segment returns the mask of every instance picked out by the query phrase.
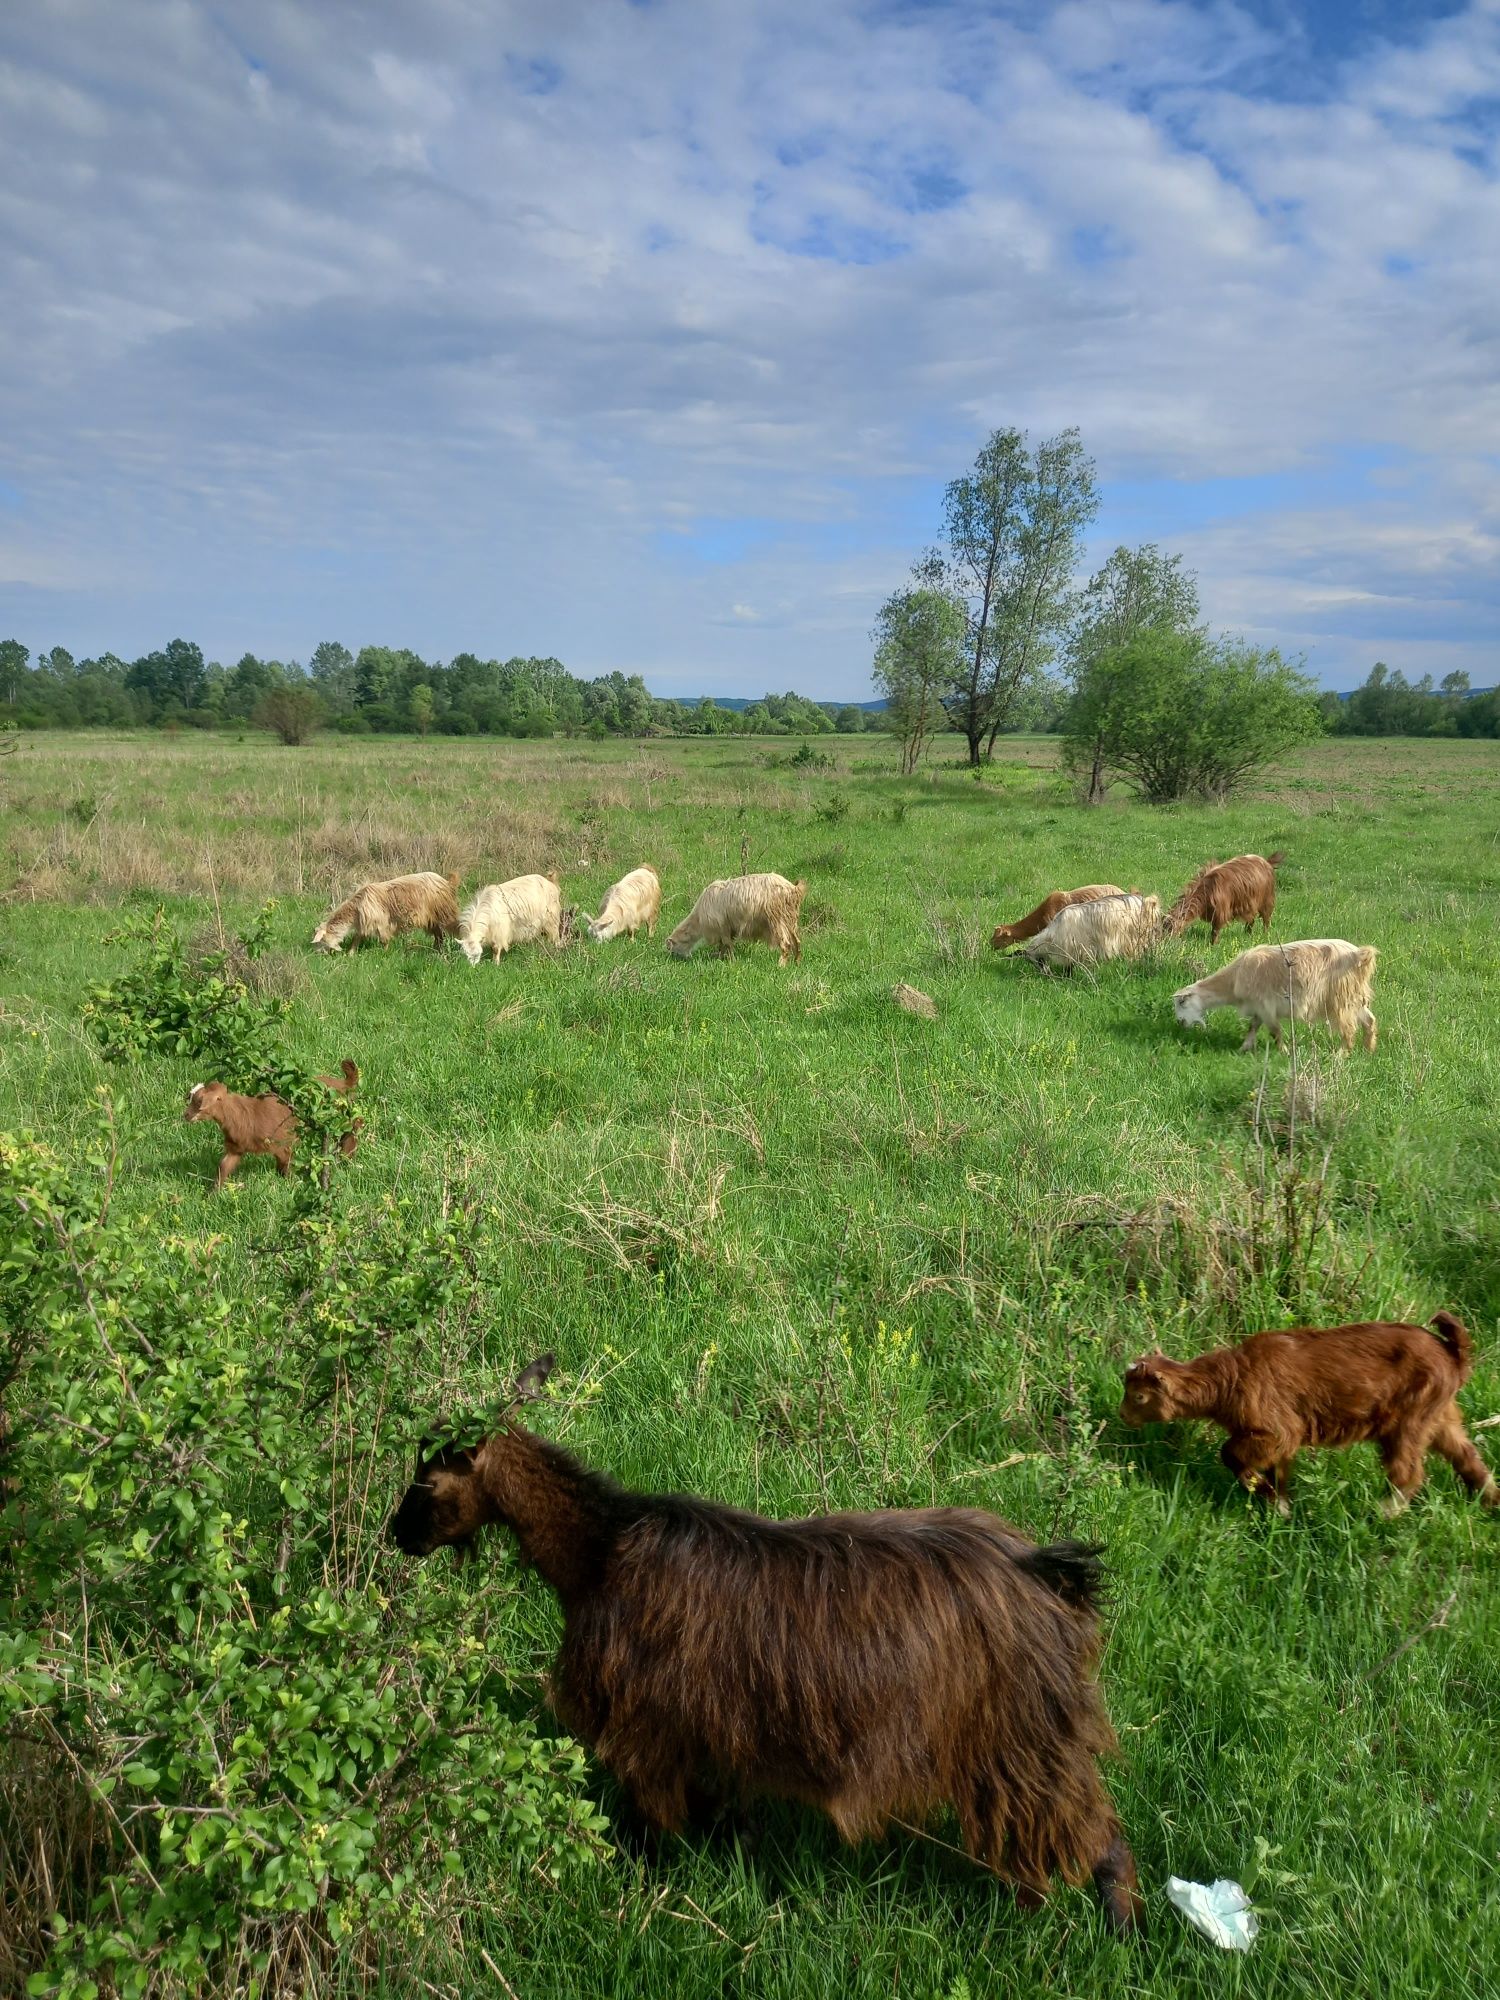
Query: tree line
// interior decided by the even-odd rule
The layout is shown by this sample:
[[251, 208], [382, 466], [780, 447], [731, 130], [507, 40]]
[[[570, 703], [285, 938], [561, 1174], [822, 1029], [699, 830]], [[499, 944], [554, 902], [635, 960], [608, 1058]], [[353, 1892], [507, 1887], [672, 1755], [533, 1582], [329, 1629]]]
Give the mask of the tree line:
[[22, 728], [165, 726], [204, 728], [263, 726], [296, 743], [324, 724], [346, 734], [399, 733], [527, 737], [761, 734], [802, 736], [880, 728], [884, 717], [851, 704], [821, 703], [791, 692], [767, 695], [740, 711], [722, 707], [707, 697], [691, 705], [652, 696], [640, 676], [616, 672], [584, 681], [552, 657], [497, 660], [462, 652], [445, 664], [425, 661], [412, 650], [365, 645], [357, 654], [335, 640], [319, 644], [306, 664], [244, 655], [231, 668], [205, 659], [198, 644], [179, 638], [128, 663], [112, 654], [78, 660], [60, 646], [32, 655], [18, 640], [0, 641], [0, 717]]
[[1448, 673], [1437, 685], [1429, 673], [1414, 682], [1378, 660], [1364, 683], [1347, 696], [1325, 695], [1322, 702], [1326, 725], [1333, 734], [1357, 736], [1422, 736], [1500, 738], [1500, 687], [1472, 692], [1469, 674], [1460, 670]]

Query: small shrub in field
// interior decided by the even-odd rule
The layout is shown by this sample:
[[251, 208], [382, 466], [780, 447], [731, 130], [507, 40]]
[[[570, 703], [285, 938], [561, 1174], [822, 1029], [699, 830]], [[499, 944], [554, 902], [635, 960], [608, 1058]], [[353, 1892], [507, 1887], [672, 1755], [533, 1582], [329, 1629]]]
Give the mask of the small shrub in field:
[[323, 720], [323, 707], [317, 696], [308, 689], [285, 687], [270, 690], [256, 706], [252, 718], [257, 725], [271, 731], [284, 746], [299, 746], [309, 741]]
[[541, 1737], [512, 1711], [484, 1598], [388, 1580], [378, 1542], [385, 1488], [399, 1484], [418, 1423], [406, 1400], [426, 1342], [462, 1282], [455, 1224], [419, 1225], [404, 1206], [348, 1217], [305, 1201], [254, 1296], [220, 1287], [212, 1243], [110, 1215], [115, 1153], [107, 1122], [86, 1159], [68, 1162], [26, 1135], [0, 1137], [0, 1322], [12, 1330], [0, 1360], [8, 1417], [0, 1545], [7, 1600], [0, 1649], [0, 1985], [75, 2000], [110, 1993], [300, 1990], [339, 1953], [392, 1928], [458, 1923], [450, 1902], [458, 1849], [482, 1827], [518, 1860], [553, 1874], [598, 1852], [601, 1822], [585, 1800], [580, 1749]]
[[850, 801], [847, 794], [842, 792], [834, 792], [814, 809], [814, 817], [818, 822], [832, 826], [841, 825], [848, 816], [851, 810]]
[[788, 761], [790, 767], [799, 770], [810, 770], [824, 771], [834, 769], [836, 761], [833, 757], [815, 750], [810, 743], [803, 743]]

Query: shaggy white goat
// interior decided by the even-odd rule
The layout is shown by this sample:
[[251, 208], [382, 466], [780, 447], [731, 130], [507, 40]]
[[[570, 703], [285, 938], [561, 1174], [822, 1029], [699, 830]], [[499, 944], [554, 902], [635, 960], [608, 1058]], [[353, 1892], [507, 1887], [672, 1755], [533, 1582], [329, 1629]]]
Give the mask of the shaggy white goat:
[[642, 864], [609, 888], [597, 917], [585, 917], [590, 938], [596, 941], [605, 941], [626, 933], [633, 938], [641, 925], [645, 924], [649, 936], [654, 936], [661, 900], [660, 884], [654, 869]]
[[362, 885], [322, 921], [311, 940], [317, 949], [337, 953], [347, 938], [387, 945], [397, 936], [409, 930], [426, 929], [438, 946], [457, 929], [458, 916], [454, 893], [460, 878], [456, 875], [444, 876], [427, 871]]
[[1110, 959], [1139, 957], [1155, 940], [1160, 933], [1161, 909], [1157, 895], [1113, 894], [1087, 902], [1071, 904], [1058, 911], [1044, 929], [1022, 947], [1022, 954], [1048, 972], [1054, 965], [1069, 973], [1077, 966], [1090, 966]]
[[514, 945], [546, 937], [555, 945], [560, 944], [562, 915], [560, 890], [556, 877], [531, 874], [482, 888], [461, 914], [458, 944], [471, 965], [478, 966], [487, 948], [497, 960]]
[[1253, 1050], [1261, 1025], [1269, 1028], [1275, 1045], [1281, 1046], [1281, 1021], [1326, 1022], [1334, 1028], [1348, 1051], [1362, 1031], [1367, 1050], [1376, 1046], [1377, 1026], [1369, 1001], [1378, 952], [1374, 947], [1359, 947], [1340, 939], [1318, 939], [1249, 948], [1212, 976], [1180, 989], [1172, 1000], [1177, 1021], [1187, 1026], [1204, 1026], [1208, 1013], [1222, 1007], [1235, 1006], [1250, 1026], [1241, 1048]]
[[780, 965], [785, 965], [789, 956], [800, 961], [801, 954], [798, 918], [807, 885], [803, 882], [792, 883], [777, 873], [761, 873], [711, 882], [701, 893], [689, 915], [676, 927], [667, 940], [667, 948], [674, 956], [686, 958], [700, 941], [712, 942], [720, 956], [730, 956], [737, 941], [766, 941], [778, 948]]

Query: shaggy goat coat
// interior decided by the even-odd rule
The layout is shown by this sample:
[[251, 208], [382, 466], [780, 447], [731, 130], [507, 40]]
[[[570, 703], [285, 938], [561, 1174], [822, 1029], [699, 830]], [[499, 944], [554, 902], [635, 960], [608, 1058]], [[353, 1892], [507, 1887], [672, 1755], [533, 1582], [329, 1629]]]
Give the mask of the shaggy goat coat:
[[1126, 1372], [1122, 1419], [1130, 1425], [1204, 1417], [1230, 1432], [1221, 1457], [1245, 1487], [1290, 1512], [1286, 1491], [1291, 1461], [1305, 1447], [1342, 1447], [1366, 1441], [1376, 1444], [1395, 1492], [1386, 1510], [1399, 1511], [1424, 1481], [1426, 1454], [1433, 1449], [1450, 1461], [1462, 1482], [1488, 1506], [1500, 1505], [1500, 1489], [1470, 1440], [1455, 1396], [1472, 1371], [1471, 1343], [1465, 1326], [1451, 1313], [1439, 1312], [1430, 1331], [1408, 1323], [1379, 1322], [1258, 1332], [1239, 1344], [1181, 1363], [1156, 1352], [1132, 1363]]
[[487, 948], [497, 960], [514, 945], [546, 938], [555, 945], [561, 944], [562, 909], [559, 884], [554, 876], [531, 874], [482, 888], [462, 912], [459, 933], [459, 946], [470, 965], [478, 966]]
[[585, 917], [590, 938], [595, 941], [605, 941], [627, 933], [632, 939], [643, 924], [650, 936], [654, 936], [661, 900], [660, 883], [654, 869], [642, 864], [610, 887], [596, 917]]
[[486, 1523], [503, 1523], [561, 1602], [565, 1629], [551, 1679], [551, 1701], [563, 1725], [595, 1750], [651, 1827], [680, 1831], [695, 1804], [766, 1795], [823, 1809], [847, 1842], [878, 1835], [893, 1817], [922, 1820], [951, 1804], [974, 1858], [1037, 1897], [1057, 1874], [1074, 1883], [1092, 1874], [1110, 1920], [1128, 1930], [1138, 1923], [1134, 1865], [1097, 1765], [1115, 1743], [1095, 1681], [1098, 1573], [1091, 1551], [1073, 1543], [1042, 1549], [992, 1515], [965, 1509], [849, 1514], [781, 1523], [700, 1499], [630, 1493], [531, 1432], [508, 1425], [471, 1452], [448, 1448], [424, 1459], [390, 1523], [390, 1536], [410, 1555], [468, 1541]]
[[1095, 884], [1068, 890], [1055, 890], [1049, 893], [1028, 913], [1016, 922], [999, 924], [992, 933], [991, 949], [1003, 950], [1034, 937], [1044, 929], [1062, 909], [1074, 905], [1122, 895], [1126, 893], [1115, 885]]
[[1376, 1047], [1377, 1023], [1369, 1004], [1378, 953], [1374, 947], [1359, 947], [1340, 939], [1321, 939], [1252, 947], [1211, 976], [1178, 990], [1172, 1000], [1177, 1021], [1186, 1026], [1205, 1026], [1208, 1012], [1233, 1005], [1250, 1026], [1241, 1048], [1252, 1051], [1262, 1025], [1269, 1028], [1276, 1047], [1281, 1045], [1281, 1022], [1288, 1020], [1310, 1024], [1325, 1022], [1333, 1027], [1348, 1051], [1362, 1031], [1367, 1049]]
[[[290, 1107], [275, 1094], [247, 1095], [229, 1092], [221, 1082], [213, 1081], [191, 1086], [184, 1115], [186, 1122], [215, 1122], [221, 1129], [223, 1148], [214, 1185], [220, 1190], [248, 1153], [273, 1156], [279, 1175], [288, 1173], [297, 1135], [296, 1119]], [[344, 1059], [338, 1076], [323, 1074], [317, 1080], [341, 1095], [353, 1091], [360, 1077], [353, 1060]], [[340, 1152], [346, 1157], [353, 1157], [363, 1121], [356, 1118], [339, 1139]]]
[[457, 930], [458, 916], [454, 893], [459, 880], [458, 875], [442, 876], [433, 872], [422, 872], [363, 885], [325, 918], [312, 936], [316, 949], [338, 952], [347, 938], [357, 943], [376, 942], [386, 947], [399, 934], [425, 928], [438, 947]]
[[736, 943], [744, 941], [764, 941], [777, 948], [781, 966], [791, 957], [800, 961], [799, 913], [806, 890], [806, 882], [793, 883], [773, 872], [714, 881], [703, 890], [690, 913], [667, 938], [667, 948], [674, 956], [686, 958], [701, 940], [714, 944], [720, 956], [730, 956]]
[[1258, 918], [1268, 933], [1277, 893], [1275, 869], [1285, 857], [1279, 852], [1267, 857], [1247, 853], [1222, 863], [1209, 863], [1190, 881], [1169, 911], [1164, 925], [1168, 934], [1177, 936], [1199, 920], [1210, 924], [1212, 943], [1217, 943], [1221, 931], [1233, 923], [1243, 921], [1249, 934]]
[[1117, 893], [1090, 901], [1070, 904], [1058, 912], [1038, 935], [1027, 943], [1022, 955], [1047, 970], [1056, 965], [1069, 974], [1076, 966], [1091, 966], [1111, 959], [1140, 957], [1158, 937], [1160, 925], [1160, 902], [1156, 896]]

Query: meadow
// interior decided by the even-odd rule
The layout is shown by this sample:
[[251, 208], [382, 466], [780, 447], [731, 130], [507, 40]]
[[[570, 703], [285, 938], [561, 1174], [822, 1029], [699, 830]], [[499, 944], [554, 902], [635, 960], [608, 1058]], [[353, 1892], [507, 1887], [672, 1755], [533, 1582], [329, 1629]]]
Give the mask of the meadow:
[[[289, 1040], [311, 1067], [357, 1059], [366, 1129], [348, 1186], [470, 1216], [473, 1295], [434, 1330], [425, 1362], [432, 1413], [494, 1394], [539, 1350], [556, 1349], [562, 1393], [537, 1424], [632, 1485], [699, 1492], [774, 1514], [950, 1502], [987, 1506], [1038, 1537], [1099, 1541], [1113, 1581], [1101, 1675], [1123, 1750], [1110, 1780], [1148, 1892], [1149, 1945], [1115, 1943], [1081, 1891], [1025, 1915], [936, 1828], [847, 1851], [824, 1823], [790, 1808], [758, 1812], [755, 1839], [686, 1839], [647, 1859], [622, 1851], [562, 1885], [507, 1863], [474, 1828], [458, 1903], [345, 1984], [397, 1994], [874, 1996], [1344, 1994], [1479, 1996], [1500, 1978], [1500, 1535], [1439, 1463], [1407, 1516], [1385, 1521], [1374, 1451], [1303, 1456], [1287, 1522], [1250, 1503], [1219, 1465], [1217, 1432], [1124, 1430], [1116, 1416], [1123, 1362], [1155, 1345], [1184, 1356], [1269, 1324], [1460, 1312], [1481, 1356], [1463, 1400], [1472, 1425], [1500, 1413], [1500, 1059], [1493, 1027], [1500, 875], [1500, 749], [1489, 743], [1320, 742], [1222, 808], [1076, 804], [1045, 740], [1009, 740], [977, 784], [945, 741], [911, 781], [881, 738], [783, 740], [557, 743], [326, 739], [289, 751], [257, 737], [29, 736], [1, 766], [0, 1123], [81, 1147], [106, 1085], [123, 1147], [115, 1201], [157, 1231], [213, 1236], [221, 1282], [250, 1289], [290, 1196], [265, 1162], [248, 1161], [225, 1198], [211, 1194], [217, 1133], [181, 1122], [188, 1063], [106, 1066], [79, 1021], [84, 989], [121, 965], [120, 915], [157, 908], [211, 941], [277, 899], [258, 981], [290, 1000]], [[1055, 886], [1106, 879], [1171, 896], [1206, 858], [1284, 849], [1274, 938], [1340, 936], [1379, 947], [1379, 1049], [1344, 1059], [1320, 1032], [1285, 1055], [1240, 1055], [1237, 1020], [1179, 1030], [1169, 996], [1242, 946], [1199, 930], [1139, 963], [1054, 979], [988, 950], [989, 931]], [[643, 859], [664, 883], [657, 940], [525, 949], [475, 970], [423, 940], [321, 960], [307, 948], [317, 918], [358, 879], [433, 866], [479, 883], [549, 869], [581, 910]], [[372, 1554], [385, 1593], [482, 1592], [506, 1675], [539, 1716], [557, 1611], [496, 1537], [463, 1571]], [[661, 941], [706, 880], [745, 868], [806, 878], [802, 964], [782, 971], [764, 948], [675, 963]], [[1264, 1918], [1248, 1958], [1227, 1958], [1187, 1929], [1161, 1894], [1168, 1873], [1245, 1882]], [[903, 979], [934, 997], [936, 1021], [901, 1014], [889, 993]], [[394, 1503], [408, 1471], [393, 1461], [374, 1482]]]

